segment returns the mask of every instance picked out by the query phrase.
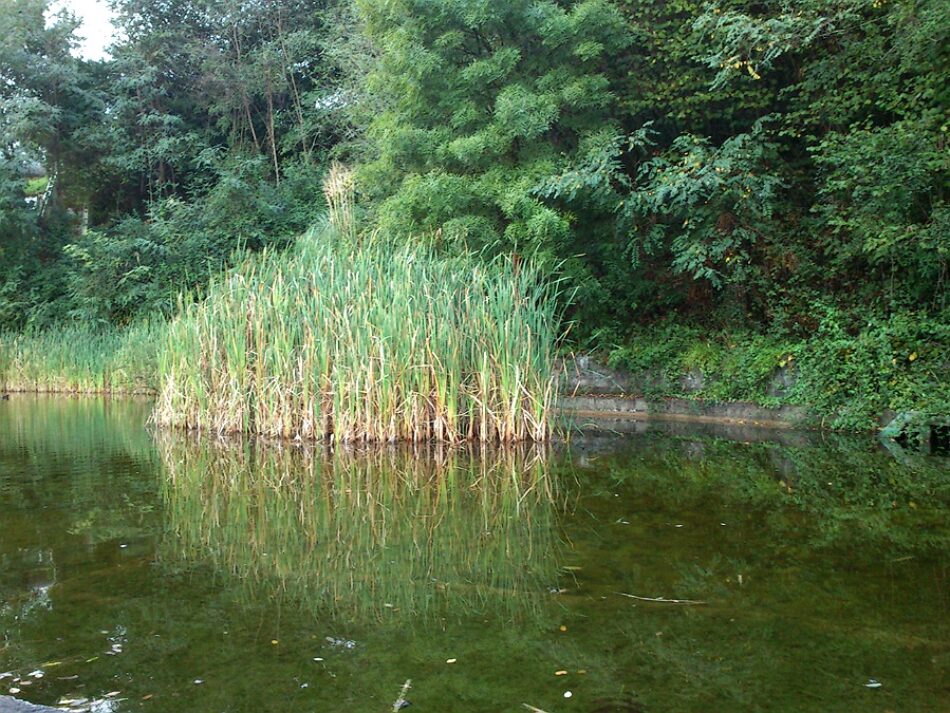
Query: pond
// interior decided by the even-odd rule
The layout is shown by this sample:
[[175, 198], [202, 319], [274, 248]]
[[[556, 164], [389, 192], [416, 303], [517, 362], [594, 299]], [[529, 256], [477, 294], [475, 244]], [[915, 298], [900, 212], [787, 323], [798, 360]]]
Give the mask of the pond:
[[950, 465], [947, 460], [887, 449], [871, 438], [639, 423], [622, 433], [577, 434], [568, 445], [500, 451], [424, 448], [349, 450], [207, 439], [148, 428], [148, 401], [15, 397], [0, 407], [0, 694], [79, 711], [392, 711], [403, 690], [414, 711], [950, 711]]

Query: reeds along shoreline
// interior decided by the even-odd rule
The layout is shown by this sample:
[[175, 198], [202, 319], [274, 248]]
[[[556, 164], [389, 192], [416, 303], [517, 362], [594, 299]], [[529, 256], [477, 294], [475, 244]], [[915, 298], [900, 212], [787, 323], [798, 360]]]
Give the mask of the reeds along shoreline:
[[399, 620], [406, 616], [491, 611], [522, 620], [538, 612], [557, 578], [556, 488], [542, 445], [503, 448], [419, 446], [373, 447], [361, 450], [288, 444], [267, 447], [253, 441], [210, 440], [173, 432], [158, 432], [157, 445], [167, 470], [163, 493], [173, 537], [166, 538], [162, 560], [174, 568], [181, 562], [208, 562], [246, 587], [248, 597], [284, 596], [313, 610], [346, 616], [348, 620]]
[[157, 386], [157, 348], [165, 329], [165, 320], [155, 319], [140, 322], [124, 328], [98, 329], [79, 324], [38, 332], [0, 334], [0, 390], [15, 392], [111, 394], [154, 394]]
[[373, 240], [357, 241], [328, 225], [301, 238], [296, 249], [279, 255], [264, 254], [214, 282], [204, 303], [183, 306], [179, 317], [170, 324], [159, 361], [160, 393], [154, 416], [158, 424], [219, 433], [242, 432], [282, 438], [325, 439], [337, 442], [460, 441], [500, 442], [545, 441], [550, 437], [555, 394], [553, 358], [558, 329], [553, 285], [528, 263], [502, 259], [485, 264], [472, 259], [439, 257], [424, 249]]

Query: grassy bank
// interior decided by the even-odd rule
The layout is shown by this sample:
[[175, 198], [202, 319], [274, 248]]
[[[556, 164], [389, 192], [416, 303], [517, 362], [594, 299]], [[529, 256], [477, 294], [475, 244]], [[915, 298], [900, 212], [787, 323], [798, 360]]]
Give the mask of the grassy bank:
[[[341, 441], [439, 440], [507, 441], [548, 438], [555, 398], [551, 365], [557, 330], [552, 290], [531, 267], [503, 260], [488, 264], [440, 258], [423, 249], [359, 242], [351, 230], [344, 239], [329, 228], [306, 235], [292, 252], [262, 256], [217, 279], [206, 302], [184, 306], [178, 320], [143, 322], [124, 329], [96, 330], [78, 325], [41, 333], [0, 334], [0, 390], [83, 393], [161, 393], [156, 417], [163, 424], [220, 432], [243, 431], [279, 437], [332, 438]], [[617, 344], [600, 348], [612, 366], [631, 371], [637, 392], [652, 398], [680, 397], [808, 407], [819, 426], [845, 430], [873, 430], [887, 412], [911, 412], [919, 423], [945, 423], [950, 412], [950, 328], [948, 320], [911, 312], [859, 317], [827, 310], [817, 314], [815, 330], [799, 337], [712, 328], [666, 321], [636, 330]]]
[[19, 334], [9, 333], [0, 334], [0, 389], [17, 392], [110, 393], [153, 393], [157, 384], [157, 348], [166, 327], [162, 320], [151, 320], [121, 329], [116, 328], [100, 329], [79, 325], [71, 325], [52, 331]]
[[162, 425], [218, 432], [244, 432], [284, 438], [331, 439], [340, 442], [419, 441], [491, 441], [545, 440], [549, 437], [555, 395], [552, 366], [558, 326], [552, 288], [535, 269], [508, 259], [488, 263], [439, 257], [423, 248], [352, 239], [327, 226], [302, 237], [294, 251], [262, 255], [212, 283], [205, 301], [186, 306], [170, 326], [160, 356], [160, 393], [155, 419]]
[[747, 401], [770, 407], [788, 404], [808, 407], [822, 426], [845, 430], [876, 429], [882, 416], [891, 411], [916, 413], [919, 421], [944, 422], [950, 413], [950, 323], [918, 313], [897, 313], [887, 318], [869, 317], [856, 323], [831, 310], [819, 315], [817, 327], [810, 335], [797, 338], [731, 330], [714, 331], [704, 327], [665, 322], [633, 333], [621, 344], [606, 351], [609, 365], [631, 371], [639, 391], [650, 397], [683, 397], [725, 401]]

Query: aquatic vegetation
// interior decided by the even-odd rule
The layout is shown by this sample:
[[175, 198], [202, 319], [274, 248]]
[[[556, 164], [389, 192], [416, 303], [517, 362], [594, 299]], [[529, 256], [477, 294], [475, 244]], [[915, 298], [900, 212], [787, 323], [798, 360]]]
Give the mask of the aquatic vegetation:
[[164, 320], [144, 320], [125, 328], [92, 328], [82, 325], [60, 327], [54, 330], [21, 333], [0, 333], [0, 390], [30, 392], [103, 393], [150, 393], [155, 390], [157, 361], [156, 348], [165, 327]]
[[330, 223], [303, 236], [294, 250], [279, 254], [267, 253], [212, 281], [206, 300], [198, 304], [182, 304], [179, 317], [170, 324], [159, 359], [160, 393], [155, 414], [158, 424], [219, 433], [245, 432], [283, 438], [328, 439], [338, 442], [459, 441], [504, 442], [549, 439], [555, 396], [553, 360], [558, 331], [555, 285], [529, 262], [505, 258], [486, 263], [464, 257], [447, 258], [422, 247], [394, 244], [375, 236], [355, 240]]
[[284, 595], [311, 610], [343, 615], [346, 621], [466, 612], [502, 612], [518, 618], [535, 614], [557, 579], [555, 502], [556, 486], [546, 467], [545, 452], [533, 446], [515, 450], [403, 447], [355, 452], [347, 449], [198, 439], [185, 434], [161, 432], [156, 439], [167, 471], [163, 492], [170, 534], [165, 540], [164, 559], [168, 564], [210, 561], [217, 570], [246, 584], [250, 600]]

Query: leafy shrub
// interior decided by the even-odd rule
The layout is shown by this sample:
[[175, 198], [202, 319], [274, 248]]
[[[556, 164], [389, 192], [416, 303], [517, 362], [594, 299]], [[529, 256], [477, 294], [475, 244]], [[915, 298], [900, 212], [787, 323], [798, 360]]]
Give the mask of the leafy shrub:
[[[950, 320], [913, 312], [896, 312], [885, 319], [870, 313], [863, 320], [825, 305], [815, 305], [819, 316], [819, 328], [809, 337], [799, 339], [732, 330], [711, 331], [670, 321], [634, 332], [624, 344], [609, 349], [610, 364], [637, 372], [662, 372], [664, 379], [651, 381], [651, 396], [689, 396], [728, 401], [749, 401], [768, 406], [791, 404], [808, 406], [823, 424], [837, 429], [872, 429], [886, 411], [917, 413], [920, 422], [936, 419], [942, 422], [950, 411]], [[680, 378], [694, 369], [702, 373], [705, 379], [701, 390], [689, 393], [681, 386]], [[791, 384], [782, 389], [775, 382], [781, 370], [789, 372]]]

